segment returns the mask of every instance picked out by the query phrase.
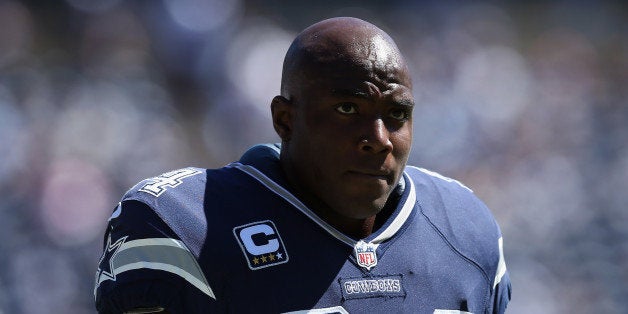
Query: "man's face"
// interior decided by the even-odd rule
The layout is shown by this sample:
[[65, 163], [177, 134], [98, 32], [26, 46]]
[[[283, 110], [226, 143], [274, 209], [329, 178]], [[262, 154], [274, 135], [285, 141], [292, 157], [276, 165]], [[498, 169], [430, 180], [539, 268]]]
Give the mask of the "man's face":
[[291, 101], [293, 106], [292, 131], [287, 147], [293, 168], [292, 172], [301, 194], [345, 218], [362, 219], [375, 215], [382, 209], [392, 191], [400, 179], [410, 151], [412, 138], [412, 112], [414, 101], [412, 96], [410, 79], [405, 66], [400, 65], [398, 59], [375, 55], [371, 58], [361, 59], [353, 63], [322, 67], [300, 78], [302, 89]]

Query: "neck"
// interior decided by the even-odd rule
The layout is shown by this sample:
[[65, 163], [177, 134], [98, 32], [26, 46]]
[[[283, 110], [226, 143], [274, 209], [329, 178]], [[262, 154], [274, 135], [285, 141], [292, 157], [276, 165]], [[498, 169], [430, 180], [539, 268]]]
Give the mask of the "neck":
[[380, 228], [388, 219], [396, 207], [399, 198], [390, 194], [388, 200], [384, 206], [377, 214], [364, 218], [354, 218], [343, 215], [307, 189], [300, 185], [292, 164], [284, 153], [285, 146], [283, 147], [281, 153], [280, 163], [286, 180], [290, 187], [291, 192], [305, 204], [310, 209], [323, 220], [339, 231], [357, 240], [362, 239], [367, 237]]
[[379, 220], [374, 216], [361, 219], [351, 218], [340, 215], [335, 211], [331, 210], [328, 206], [324, 205], [320, 206], [315, 206], [310, 202], [307, 203], [308, 207], [310, 208], [320, 217], [335, 228], [345, 234], [357, 240], [366, 238], [374, 232], [377, 228], [376, 223]]
[[304, 195], [296, 191], [296, 196], [300, 199], [321, 218], [336, 229], [357, 240], [365, 238], [382, 227], [392, 214], [397, 206], [400, 196], [396, 194], [392, 193], [384, 207], [375, 215], [367, 218], [359, 219], [347, 217], [340, 214], [336, 211], [320, 200], [309, 194]]
[[391, 216], [392, 211], [386, 205], [378, 214], [365, 218], [353, 218], [342, 215], [324, 202], [310, 193], [305, 192], [297, 185], [295, 185], [291, 182], [293, 189], [293, 193], [310, 209], [319, 217], [336, 229], [356, 240], [362, 239], [367, 237], [380, 228], [387, 219]]
[[376, 217], [374, 216], [365, 219], [355, 220], [353, 225], [349, 223], [341, 223], [340, 226], [335, 226], [338, 230], [342, 230], [342, 232], [355, 239], [362, 239], [367, 237], [372, 234], [375, 230], [375, 225]]

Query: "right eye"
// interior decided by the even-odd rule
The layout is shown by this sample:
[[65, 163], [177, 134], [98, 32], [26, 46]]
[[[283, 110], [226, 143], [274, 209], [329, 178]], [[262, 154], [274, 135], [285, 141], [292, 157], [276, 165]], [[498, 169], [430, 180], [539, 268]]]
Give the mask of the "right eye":
[[343, 114], [354, 114], [358, 113], [356, 104], [351, 103], [342, 103], [338, 105], [337, 105], [335, 109], [339, 112]]

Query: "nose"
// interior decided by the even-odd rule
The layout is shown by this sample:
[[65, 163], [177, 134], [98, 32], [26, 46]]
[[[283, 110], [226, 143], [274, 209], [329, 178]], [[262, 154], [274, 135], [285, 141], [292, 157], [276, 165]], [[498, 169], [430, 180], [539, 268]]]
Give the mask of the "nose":
[[359, 147], [360, 151], [377, 154], [382, 153], [387, 153], [392, 151], [393, 145], [390, 139], [390, 133], [382, 119], [380, 117], [374, 121], [372, 121], [366, 130], [367, 130], [361, 138], [360, 136]]

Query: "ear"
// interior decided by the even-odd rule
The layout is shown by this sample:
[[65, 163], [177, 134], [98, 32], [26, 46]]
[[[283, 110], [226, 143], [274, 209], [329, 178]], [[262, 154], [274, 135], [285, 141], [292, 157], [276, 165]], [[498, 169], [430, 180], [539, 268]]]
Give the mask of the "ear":
[[282, 140], [282, 142], [288, 142], [292, 136], [293, 126], [294, 109], [293, 105], [289, 100], [282, 96], [275, 96], [271, 103], [271, 111], [274, 128], [277, 133]]

